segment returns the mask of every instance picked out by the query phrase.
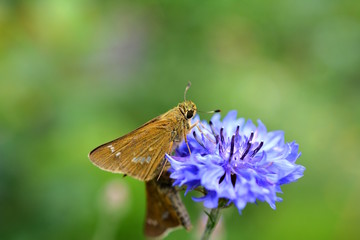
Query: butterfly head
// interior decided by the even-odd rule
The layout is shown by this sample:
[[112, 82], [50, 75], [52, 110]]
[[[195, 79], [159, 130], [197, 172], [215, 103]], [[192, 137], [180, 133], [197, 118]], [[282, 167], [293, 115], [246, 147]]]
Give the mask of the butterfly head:
[[182, 113], [186, 119], [190, 119], [194, 116], [195, 116], [197, 110], [196, 106], [192, 101], [188, 100], [185, 101], [179, 104], [179, 108]]

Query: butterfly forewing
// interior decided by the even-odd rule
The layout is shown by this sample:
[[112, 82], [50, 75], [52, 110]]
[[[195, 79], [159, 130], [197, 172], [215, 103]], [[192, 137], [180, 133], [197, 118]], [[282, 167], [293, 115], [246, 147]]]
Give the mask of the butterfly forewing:
[[177, 111], [173, 109], [167, 113], [152, 120], [135, 130], [129, 133], [124, 136], [102, 145], [93, 150], [89, 155], [90, 160], [98, 167], [104, 170], [117, 173], [123, 173], [140, 180], [147, 181], [153, 179], [160, 170], [163, 162], [165, 153], [170, 151], [172, 139], [172, 133], [175, 123], [172, 118], [162, 116], [171, 114], [171, 111]]

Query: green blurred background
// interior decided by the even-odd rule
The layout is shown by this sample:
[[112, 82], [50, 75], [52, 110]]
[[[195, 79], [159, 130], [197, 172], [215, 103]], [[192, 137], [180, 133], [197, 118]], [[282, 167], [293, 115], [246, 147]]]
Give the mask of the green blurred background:
[[[95, 0], [13, 1], [0, 1], [0, 239], [142, 239], [145, 205], [144, 183], [102, 171], [92, 165], [87, 157], [88, 152], [98, 145], [118, 137], [134, 129], [146, 121], [170, 109], [183, 99], [183, 92], [188, 80], [193, 84], [187, 96], [203, 110], [222, 109], [223, 114], [236, 108], [240, 117], [263, 120], [269, 130], [284, 129], [287, 141], [297, 140], [303, 155], [297, 162], [306, 167], [305, 175], [297, 182], [283, 187], [283, 203], [278, 203], [276, 212], [266, 204], [248, 205], [240, 216], [235, 208], [226, 209], [217, 239], [355, 239], [360, 236], [360, 161], [358, 157], [360, 138], [360, 3], [353, 0], [314, 0], [170, 1], [105, 1]], [[193, 203], [187, 196], [184, 200], [189, 210], [194, 227], [190, 234], [183, 230], [172, 232], [167, 239], [197, 239], [202, 219], [202, 204]], [[212, 117], [203, 113], [202, 119]]]

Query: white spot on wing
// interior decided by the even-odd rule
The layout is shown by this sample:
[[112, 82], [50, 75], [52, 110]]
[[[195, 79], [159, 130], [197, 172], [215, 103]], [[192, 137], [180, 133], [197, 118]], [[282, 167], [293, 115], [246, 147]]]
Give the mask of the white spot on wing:
[[158, 222], [155, 220], [149, 218], [146, 220], [147, 224], [155, 226], [158, 225]]
[[143, 164], [144, 163], [149, 163], [151, 159], [151, 158], [149, 155], [146, 159], [146, 157], [134, 157], [132, 160], [132, 162], [137, 163]]
[[119, 152], [118, 152], [114, 155], [118, 158], [119, 157], [121, 153]]
[[107, 146], [113, 154], [115, 152], [115, 148], [110, 144], [111, 145]]

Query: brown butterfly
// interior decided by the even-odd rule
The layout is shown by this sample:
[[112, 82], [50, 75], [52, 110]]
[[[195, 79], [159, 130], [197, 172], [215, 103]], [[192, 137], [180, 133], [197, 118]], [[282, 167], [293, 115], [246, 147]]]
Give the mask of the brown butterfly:
[[[165, 161], [164, 157], [166, 153], [170, 153], [184, 138], [187, 143], [186, 136], [189, 132], [196, 124], [191, 125], [191, 119], [196, 113], [197, 107], [192, 101], [186, 100], [177, 106], [165, 113], [149, 121], [135, 130], [119, 138], [104, 144], [96, 148], [90, 152], [89, 157], [93, 164], [106, 171], [117, 173], [122, 173], [143, 181], [148, 181], [154, 179], [160, 172]], [[184, 98], [189, 87], [190, 87], [190, 82], [185, 91]]]
[[106, 171], [117, 173], [121, 173], [146, 182], [147, 204], [147, 214], [145, 226], [145, 235], [154, 237], [163, 234], [167, 229], [183, 225], [186, 229], [190, 229], [191, 225], [187, 212], [180, 198], [172, 184], [167, 172], [161, 177], [161, 172], [165, 165], [165, 153], [170, 154], [184, 138], [187, 144], [186, 136], [196, 124], [191, 125], [191, 121], [197, 110], [196, 106], [192, 101], [186, 100], [186, 93], [190, 86], [190, 81], [184, 92], [184, 102], [180, 103], [175, 107], [167, 112], [149, 121], [135, 130], [119, 138], [104, 144], [96, 148], [90, 152], [89, 157], [93, 164]]

